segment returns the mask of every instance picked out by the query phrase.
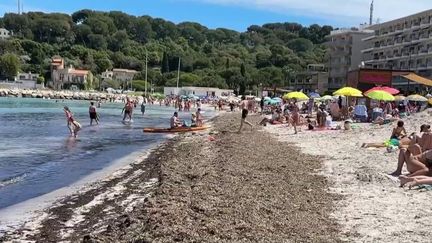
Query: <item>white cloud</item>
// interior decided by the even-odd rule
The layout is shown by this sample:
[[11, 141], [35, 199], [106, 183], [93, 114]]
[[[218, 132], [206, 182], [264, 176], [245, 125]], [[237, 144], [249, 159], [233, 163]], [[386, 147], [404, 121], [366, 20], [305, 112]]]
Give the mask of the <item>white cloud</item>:
[[[369, 9], [371, 0], [195, 0], [198, 1], [217, 4], [242, 6], [248, 8], [255, 8], [281, 13], [291, 14], [326, 19], [333, 19], [338, 22], [343, 22], [345, 18], [346, 23], [352, 23], [353, 20], [367, 22], [369, 18]], [[374, 19], [379, 18], [382, 22], [402, 17], [432, 8], [432, 0], [375, 0], [375, 4]]]

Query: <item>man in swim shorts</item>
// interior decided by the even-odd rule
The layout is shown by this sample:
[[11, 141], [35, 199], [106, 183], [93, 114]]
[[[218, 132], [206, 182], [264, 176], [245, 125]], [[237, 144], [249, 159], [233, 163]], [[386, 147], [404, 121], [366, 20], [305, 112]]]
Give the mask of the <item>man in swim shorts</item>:
[[241, 122], [240, 127], [238, 132], [240, 133], [243, 127], [244, 123], [248, 124], [252, 129], [253, 125], [249, 122], [246, 119], [248, 115], [249, 112], [247, 108], [248, 108], [248, 102], [245, 97], [246, 96], [242, 96], [242, 101], [241, 101], [239, 106], [242, 111]]

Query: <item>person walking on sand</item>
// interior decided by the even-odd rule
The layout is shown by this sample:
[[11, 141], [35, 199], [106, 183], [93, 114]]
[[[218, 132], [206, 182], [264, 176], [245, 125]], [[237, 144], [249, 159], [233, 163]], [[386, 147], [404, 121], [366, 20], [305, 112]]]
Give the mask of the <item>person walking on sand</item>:
[[294, 129], [296, 135], [298, 133], [297, 128], [298, 127], [300, 118], [299, 109], [297, 105], [295, 99], [291, 106], [291, 113], [292, 125]]
[[99, 124], [98, 113], [97, 115], [96, 106], [95, 108], [94, 102], [90, 102], [89, 110], [90, 122], [91, 127], [93, 123], [93, 120], [95, 120], [96, 124]]
[[240, 127], [238, 132], [240, 133], [242, 130], [244, 123], [248, 124], [252, 129], [253, 127], [253, 125], [249, 122], [246, 119], [248, 115], [249, 112], [247, 108], [248, 108], [248, 102], [245, 97], [246, 96], [242, 96], [242, 101], [241, 101], [239, 106], [242, 111], [242, 114]]
[[67, 122], [67, 126], [70, 132], [70, 135], [76, 138], [78, 134], [78, 132], [81, 128], [81, 124], [74, 119], [73, 116], [72, 112], [70, 111], [69, 107], [65, 106], [64, 109], [65, 114], [66, 116]]

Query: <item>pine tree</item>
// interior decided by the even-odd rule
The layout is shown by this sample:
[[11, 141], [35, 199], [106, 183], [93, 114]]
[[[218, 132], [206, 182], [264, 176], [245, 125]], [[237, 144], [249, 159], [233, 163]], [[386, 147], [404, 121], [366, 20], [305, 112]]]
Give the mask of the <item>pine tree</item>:
[[162, 73], [166, 73], [170, 72], [169, 64], [169, 60], [168, 55], [165, 51], [163, 54], [162, 64], [161, 71]]

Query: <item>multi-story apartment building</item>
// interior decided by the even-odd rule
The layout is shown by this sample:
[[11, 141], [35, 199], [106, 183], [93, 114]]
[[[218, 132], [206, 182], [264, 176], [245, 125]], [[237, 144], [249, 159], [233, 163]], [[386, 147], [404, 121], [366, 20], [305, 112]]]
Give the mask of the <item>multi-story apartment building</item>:
[[432, 78], [432, 10], [428, 10], [423, 12], [412, 15], [402, 18], [371, 26], [368, 28], [374, 30], [374, 35], [364, 38], [363, 41], [367, 47], [362, 51], [364, 63], [366, 68], [397, 70], [412, 71], [422, 76]]
[[361, 26], [360, 28], [342, 29], [332, 31], [328, 37], [327, 48], [328, 46], [328, 63], [329, 79], [328, 86], [329, 90], [335, 90], [341, 87], [345, 86], [348, 72], [355, 69], [359, 68], [362, 60], [362, 55], [361, 51], [365, 48], [366, 43], [361, 40], [367, 37], [373, 35], [373, 30], [370, 30]]
[[328, 90], [329, 75], [325, 64], [309, 64], [306, 71], [297, 74], [295, 79], [291, 80], [288, 88], [291, 90], [302, 90], [306, 93], [314, 92], [323, 93]]

